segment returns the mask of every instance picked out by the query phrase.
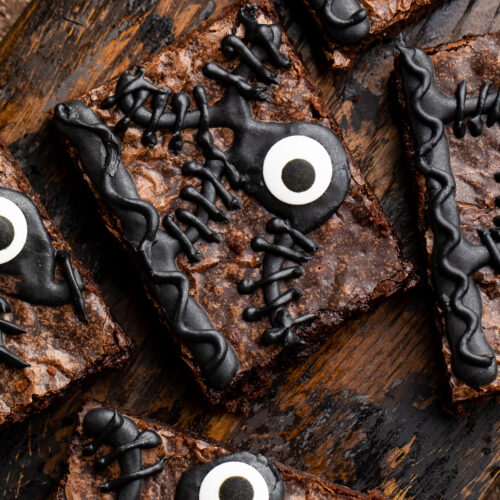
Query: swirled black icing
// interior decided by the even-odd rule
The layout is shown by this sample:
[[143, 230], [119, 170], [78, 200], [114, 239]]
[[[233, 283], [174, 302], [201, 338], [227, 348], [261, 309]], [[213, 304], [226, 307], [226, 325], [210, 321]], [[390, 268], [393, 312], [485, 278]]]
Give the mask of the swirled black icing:
[[[201, 260], [202, 256], [193, 245], [201, 238], [211, 242], [219, 242], [221, 237], [208, 227], [209, 220], [227, 222], [229, 216], [215, 204], [218, 199], [229, 211], [240, 208], [239, 200], [222, 185], [221, 180], [225, 175], [233, 189], [242, 189], [253, 196], [266, 208], [278, 218], [268, 226], [278, 241], [260, 246], [258, 237], [252, 244], [255, 250], [265, 250], [263, 277], [253, 288], [263, 287], [266, 306], [260, 313], [245, 312], [247, 320], [269, 315], [273, 328], [264, 336], [267, 342], [281, 341], [285, 345], [297, 344], [299, 340], [289, 331], [292, 326], [314, 318], [313, 314], [294, 319], [282, 307], [300, 296], [298, 288], [281, 295], [278, 280], [300, 276], [301, 269], [289, 274], [278, 273], [290, 255], [301, 255], [300, 261], [309, 260], [307, 255], [292, 248], [295, 244], [309, 253], [317, 247], [304, 234], [324, 223], [335, 211], [345, 197], [350, 181], [350, 173], [346, 155], [341, 143], [331, 130], [320, 125], [306, 122], [288, 123], [264, 122], [253, 119], [249, 99], [271, 101], [267, 87], [279, 84], [278, 72], [263, 65], [267, 61], [277, 68], [288, 68], [291, 61], [280, 51], [281, 30], [278, 26], [258, 24], [255, 6], [248, 4], [239, 11], [238, 18], [245, 27], [245, 36], [242, 40], [230, 34], [222, 40], [222, 51], [229, 57], [241, 57], [240, 65], [231, 74], [215, 63], [207, 63], [203, 70], [204, 74], [228, 87], [225, 96], [213, 106], [208, 105], [204, 87], [199, 84], [193, 91], [197, 109], [192, 111], [186, 94], [173, 94], [169, 89], [156, 87], [146, 79], [144, 68], [135, 67], [123, 74], [117, 82], [115, 94], [103, 100], [102, 107], [118, 106], [125, 116], [116, 125], [120, 132], [133, 123], [144, 127], [143, 144], [153, 147], [157, 142], [157, 131], [165, 129], [174, 132], [169, 146], [176, 154], [183, 148], [182, 131], [189, 128], [198, 129], [197, 141], [207, 159], [204, 165], [189, 161], [183, 168], [183, 175], [199, 177], [202, 181], [201, 192], [190, 186], [184, 187], [179, 196], [196, 204], [195, 214], [181, 208], [175, 212], [176, 219], [188, 226], [183, 232], [171, 213], [162, 220], [165, 231], [158, 228], [158, 214], [152, 206], [138, 198], [137, 190], [131, 176], [121, 163], [119, 141], [82, 102], [73, 102], [58, 106], [55, 111], [58, 126], [78, 148], [84, 169], [122, 223], [124, 236], [140, 257], [147, 272], [147, 279], [157, 299], [173, 326], [174, 333], [188, 345], [211, 386], [221, 388], [229, 384], [238, 367], [236, 355], [220, 332], [215, 331], [205, 312], [188, 294], [189, 280], [177, 269], [176, 258], [183, 251], [191, 261]], [[269, 149], [281, 139], [295, 135], [313, 138], [326, 150], [332, 161], [333, 174], [324, 194], [312, 202], [301, 206], [287, 204], [273, 196], [264, 182], [262, 165]], [[223, 151], [215, 145], [210, 128], [225, 127], [234, 131], [235, 140], [229, 150]], [[247, 83], [253, 73], [264, 86]], [[151, 111], [143, 104], [151, 97]], [[171, 97], [170, 110], [165, 110]]]
[[117, 500], [137, 500], [141, 492], [143, 479], [163, 471], [165, 458], [151, 466], [142, 469], [142, 449], [154, 448], [162, 444], [162, 439], [156, 432], [149, 430], [140, 432], [135, 423], [127, 417], [120, 415], [117, 411], [104, 408], [97, 408], [89, 411], [85, 416], [83, 422], [84, 432], [94, 437], [93, 441], [84, 447], [84, 454], [89, 455], [94, 455], [102, 444], [107, 443], [115, 448], [111, 453], [95, 460], [94, 465], [96, 469], [102, 470], [111, 465], [117, 459], [121, 469], [120, 477], [101, 484], [100, 488], [103, 493], [117, 491]]
[[[284, 500], [285, 496], [285, 484], [281, 475], [272, 462], [262, 455], [256, 455], [246, 452], [240, 452], [221, 457], [209, 463], [200, 464], [184, 472], [178, 484], [176, 492], [175, 500], [197, 500], [200, 498], [199, 493], [203, 481], [210, 472], [217, 467], [226, 463], [233, 462], [248, 465], [255, 469], [264, 480], [267, 486], [269, 494], [269, 500]], [[227, 477], [220, 485], [218, 498], [221, 500], [230, 500], [234, 498], [242, 499], [245, 498], [257, 498], [253, 495], [251, 483], [244, 474]]]
[[327, 33], [334, 42], [341, 44], [351, 45], [361, 42], [368, 34], [370, 30], [370, 23], [366, 9], [362, 8], [358, 0], [309, 0], [310, 4], [317, 12]]
[[[51, 306], [58, 306], [73, 302], [85, 321], [87, 321], [84, 302], [82, 295], [83, 285], [81, 278], [77, 270], [72, 266], [69, 253], [64, 250], [56, 250], [51, 243], [50, 237], [45, 227], [35, 204], [22, 192], [0, 187], [0, 198], [6, 199], [14, 203], [22, 212], [27, 224], [27, 238], [21, 251], [11, 260], [0, 265], [0, 273], [15, 277], [13, 289], [9, 290], [9, 294], [29, 303]], [[29, 365], [7, 349], [4, 344], [3, 334], [12, 335], [26, 333], [23, 329], [1, 317], [0, 322], [0, 358], [13, 366], [23, 368]], [[4, 230], [2, 238], [4, 245], [14, 236], [6, 223], [0, 225], [0, 231]], [[0, 316], [11, 311], [10, 304], [4, 299], [0, 297]], [[55, 273], [58, 264], [63, 273], [65, 280], [61, 281], [56, 280]]]
[[482, 116], [487, 115], [486, 125], [490, 127], [500, 122], [500, 91], [489, 91], [490, 85], [485, 83], [477, 97], [466, 97], [465, 83], [458, 84], [456, 97], [449, 96], [440, 91], [435, 82], [432, 60], [422, 51], [415, 48], [406, 48], [400, 43], [402, 80], [418, 155], [417, 168], [426, 177], [434, 239], [432, 272], [439, 305], [444, 312], [446, 331], [452, 351], [452, 365], [454, 373], [472, 387], [479, 387], [493, 382], [496, 378], [498, 369], [494, 353], [485, 338], [481, 325], [482, 303], [478, 287], [473, 277], [474, 272], [488, 265], [499, 271], [500, 240], [497, 228], [478, 231], [483, 244], [475, 245], [465, 238], [460, 227], [460, 214], [455, 198], [456, 185], [450, 162], [449, 144], [444, 133], [444, 125], [453, 122], [454, 133], [460, 138], [466, 133], [465, 119], [469, 117], [469, 128], [472, 135], [480, 135], [484, 125]]

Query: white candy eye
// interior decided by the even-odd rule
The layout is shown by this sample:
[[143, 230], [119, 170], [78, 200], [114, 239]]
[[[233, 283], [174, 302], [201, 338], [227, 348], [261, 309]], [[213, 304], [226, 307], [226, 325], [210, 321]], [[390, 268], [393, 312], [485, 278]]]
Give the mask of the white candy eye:
[[328, 152], [319, 142], [309, 137], [297, 135], [282, 139], [272, 146], [265, 157], [263, 168], [263, 175], [265, 183], [270, 192], [281, 202], [291, 205], [305, 205], [314, 201], [321, 197], [329, 187], [333, 173], [332, 161]]
[[4, 264], [14, 259], [20, 253], [24, 246], [27, 238], [27, 234], [28, 230], [26, 218], [20, 208], [14, 203], [8, 199], [4, 198], [0, 198], [0, 264]]
[[263, 476], [254, 467], [242, 462], [233, 461], [223, 463], [215, 467], [206, 475], [201, 484], [199, 492], [199, 500], [269, 500], [269, 490], [266, 482]]

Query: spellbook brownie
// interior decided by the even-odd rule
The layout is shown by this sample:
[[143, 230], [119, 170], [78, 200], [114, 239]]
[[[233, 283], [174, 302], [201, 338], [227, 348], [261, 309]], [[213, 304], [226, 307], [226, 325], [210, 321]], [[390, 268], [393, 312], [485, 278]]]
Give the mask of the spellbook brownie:
[[346, 500], [363, 499], [381, 500], [385, 497], [375, 492], [363, 494], [270, 460], [261, 455], [231, 450], [227, 446], [182, 432], [152, 420], [142, 420], [123, 412], [105, 407], [93, 401], [88, 401], [79, 414], [76, 430], [68, 450], [67, 474], [62, 481], [55, 500], [83, 500], [117, 498], [124, 500], [305, 500]]
[[0, 400], [0, 426], [21, 421], [29, 414], [47, 407], [54, 398], [59, 397], [91, 375], [105, 369], [118, 367], [125, 363], [133, 351], [133, 344], [113, 321], [100, 293], [86, 270], [70, 256], [70, 249], [45, 211], [21, 170], [8, 151], [4, 142], [0, 139]]
[[415, 22], [436, 6], [447, 0], [299, 0], [304, 3], [318, 27], [318, 32], [327, 59], [333, 68], [340, 69], [347, 69], [352, 65], [358, 53], [375, 41], [397, 34], [403, 26]]
[[247, 409], [249, 399], [261, 394], [285, 360], [285, 349], [294, 358], [312, 353], [352, 314], [368, 310], [374, 301], [415, 283], [411, 268], [400, 256], [398, 246], [380, 206], [343, 144], [339, 129], [326, 114], [300, 60], [278, 25], [271, 1], [261, 1], [228, 10], [219, 20], [159, 53], [142, 67], [136, 67], [78, 100], [57, 106], [55, 113], [57, 126], [72, 145], [71, 151], [98, 201], [105, 223], [128, 250], [141, 270], [149, 294], [169, 325], [182, 356], [212, 403], [223, 402], [229, 410]]
[[454, 403], [495, 393], [500, 390], [498, 367], [500, 360], [500, 170], [500, 32], [478, 37], [471, 37], [424, 52], [418, 49], [401, 47], [397, 63], [397, 81], [400, 105], [404, 110], [404, 141], [415, 177], [419, 225], [429, 269], [428, 276], [436, 298], [436, 323], [443, 340], [443, 352], [448, 370]]

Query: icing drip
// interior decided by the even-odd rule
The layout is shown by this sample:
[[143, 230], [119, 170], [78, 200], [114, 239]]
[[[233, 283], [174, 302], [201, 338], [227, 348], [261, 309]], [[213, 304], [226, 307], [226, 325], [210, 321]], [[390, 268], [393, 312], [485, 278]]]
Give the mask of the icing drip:
[[312, 7], [317, 11], [323, 25], [328, 34], [333, 41], [342, 44], [350, 45], [359, 43], [369, 34], [370, 28], [370, 24], [367, 10], [361, 7], [359, 0], [309, 0]]
[[360, 23], [367, 18], [367, 12], [364, 8], [360, 8], [347, 18], [341, 18], [334, 14], [334, 3], [338, 3], [338, 0], [325, 0], [324, 5], [322, 10], [324, 18], [333, 28], [339, 29], [351, 27]]
[[446, 314], [446, 328], [454, 356], [453, 363], [455, 373], [470, 385], [479, 386], [492, 382], [496, 378], [497, 368], [493, 352], [487, 343], [481, 328], [482, 304], [477, 286], [472, 277], [474, 272], [485, 265], [492, 265], [498, 270], [499, 253], [498, 243], [493, 242], [492, 233], [496, 238], [497, 231], [479, 230], [484, 246], [475, 246], [465, 240], [460, 228], [460, 217], [455, 198], [455, 182], [449, 160], [449, 149], [444, 132], [444, 123], [454, 121], [454, 131], [458, 138], [465, 136], [465, 118], [470, 117], [469, 126], [472, 135], [479, 135], [484, 127], [481, 115], [488, 114], [487, 126], [493, 126], [500, 118], [498, 111], [499, 92], [488, 93], [490, 84], [483, 85], [477, 98], [466, 99], [466, 83], [459, 84], [455, 100], [439, 92], [435, 83], [432, 63], [425, 53], [417, 49], [409, 49], [399, 46], [403, 61], [403, 80], [411, 112], [411, 117], [418, 149], [418, 169], [426, 177], [430, 196], [430, 206], [436, 240], [434, 246], [434, 280], [440, 304]]
[[119, 414], [116, 410], [98, 408], [90, 411], [85, 415], [83, 423], [84, 430], [95, 437], [93, 441], [84, 447], [83, 452], [87, 455], [94, 455], [102, 444], [106, 443], [115, 447], [112, 452], [95, 460], [94, 465], [97, 470], [103, 470], [112, 464], [115, 460], [119, 461], [122, 474], [119, 478], [111, 480], [101, 484], [100, 488], [103, 493], [118, 491], [117, 500], [138, 500], [142, 487], [142, 480], [163, 470], [165, 458], [150, 467], [142, 468], [142, 450], [157, 447], [162, 443], [161, 437], [155, 432], [148, 430], [140, 432], [132, 420]]

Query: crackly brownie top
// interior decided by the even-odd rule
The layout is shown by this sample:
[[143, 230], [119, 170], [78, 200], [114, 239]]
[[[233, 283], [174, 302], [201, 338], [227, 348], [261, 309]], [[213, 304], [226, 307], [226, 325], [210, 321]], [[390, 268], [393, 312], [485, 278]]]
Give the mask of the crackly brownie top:
[[[82, 379], [87, 373], [107, 364], [109, 359], [123, 357], [131, 345], [121, 330], [112, 320], [109, 312], [88, 274], [79, 263], [67, 257], [68, 246], [50, 219], [21, 171], [2, 142], [0, 146], [0, 209], [1, 237], [0, 296], [2, 300], [1, 328], [5, 350], [0, 358], [0, 424], [21, 420], [34, 402], [38, 404], [65, 389], [70, 383]], [[68, 271], [71, 277], [83, 280], [81, 295], [82, 303], [88, 322], [83, 319], [84, 312], [70, 295], [65, 298], [68, 276]], [[16, 241], [25, 228], [24, 238], [16, 251]], [[13, 230], [14, 237], [4, 241], [9, 235], [9, 230]], [[25, 333], [16, 332], [16, 328], [23, 329]], [[5, 251], [12, 251], [8, 256]]]
[[[323, 481], [317, 477], [301, 472], [279, 463], [273, 463], [261, 455], [231, 451], [227, 447], [180, 432], [154, 421], [140, 419], [103, 407], [93, 402], [88, 402], [79, 415], [79, 422], [69, 450], [68, 473], [58, 492], [58, 500], [82, 500], [88, 498], [111, 498], [112, 493], [102, 492], [101, 485], [106, 483], [109, 491], [119, 492], [122, 498], [181, 500], [192, 500], [236, 498], [230, 494], [238, 491], [238, 498], [261, 499], [268, 493], [269, 500], [383, 499], [381, 495], [375, 493], [366, 495], [335, 484]], [[127, 459], [127, 464], [122, 469], [118, 461], [101, 459], [121, 447], [133, 441], [142, 443], [131, 453], [119, 453], [120, 460]], [[119, 479], [138, 470], [146, 471], [146, 480], [128, 483]]]
[[422, 8], [428, 7], [435, 3], [433, 0], [360, 0], [360, 4], [368, 11], [368, 15], [370, 19], [370, 35], [377, 35], [387, 30], [388, 27], [405, 20], [410, 20], [416, 11]]
[[[485, 127], [479, 137], [472, 137], [469, 132], [462, 138], [457, 138], [452, 131], [453, 123], [446, 126], [446, 133], [450, 147], [450, 157], [453, 174], [457, 185], [456, 198], [460, 213], [462, 232], [469, 241], [480, 244], [477, 229], [488, 229], [494, 227], [494, 218], [500, 214], [495, 198], [500, 195], [500, 184], [495, 181], [495, 173], [500, 171], [500, 126]], [[485, 82], [492, 82], [492, 88], [500, 89], [500, 32], [484, 36], [467, 38], [463, 41], [448, 45], [432, 52], [430, 56], [434, 65], [436, 82], [440, 89], [451, 96], [455, 95], [458, 83], [466, 80], [468, 97], [478, 95]], [[479, 286], [483, 306], [482, 325], [485, 336], [496, 355], [497, 363], [500, 363], [500, 275], [489, 265], [479, 270], [474, 277]], [[463, 399], [476, 395], [475, 391], [453, 376], [452, 381], [454, 398]], [[485, 391], [500, 390], [500, 373], [493, 384], [482, 389]], [[430, 251], [434, 240], [432, 233], [429, 229], [426, 233], [426, 240]], [[450, 361], [450, 351], [446, 345], [445, 354]]]
[[[274, 135], [286, 135], [287, 124], [306, 123], [307, 127], [325, 128], [338, 144], [338, 155], [332, 158], [338, 171], [350, 173], [345, 195], [336, 212], [326, 220], [311, 224], [316, 212], [294, 208], [290, 213], [295, 225], [307, 233], [307, 238], [293, 233], [298, 242], [312, 250], [310, 260], [302, 262], [303, 274], [283, 282], [282, 293], [293, 288], [304, 290], [302, 296], [286, 305], [292, 319], [318, 313], [317, 320], [301, 336], [306, 343], [313, 344], [320, 330], [337, 326], [351, 313], [365, 309], [374, 299], [391, 294], [405, 282], [411, 269], [400, 257], [396, 241], [380, 208], [359, 170], [339, 140], [341, 135], [324, 110], [302, 64], [286, 36], [281, 34], [278, 48], [282, 56], [274, 55], [278, 64], [277, 77], [260, 73], [260, 78], [269, 78], [274, 82], [266, 91], [269, 100], [248, 99], [253, 119], [248, 123], [259, 131], [249, 139], [244, 130], [235, 133], [223, 125], [223, 113], [216, 114], [216, 122], [222, 125], [209, 129], [216, 147], [239, 158], [240, 163], [255, 163], [249, 171], [260, 175], [262, 150]], [[251, 307], [260, 308], [265, 304], [258, 285], [254, 294], [241, 294], [237, 285], [244, 280], [258, 282], [262, 276], [263, 254], [251, 246], [255, 237], [272, 238], [266, 231], [266, 223], [282, 210], [282, 204], [269, 202], [269, 196], [261, 203], [245, 189], [235, 190], [224, 179], [222, 184], [240, 200], [241, 208], [231, 212], [228, 223], [210, 222], [210, 228], [222, 236], [221, 243], [196, 242], [196, 249], [203, 257], [197, 262], [191, 262], [182, 254], [178, 260], [179, 269], [189, 277], [190, 296], [204, 308], [217, 330], [222, 332], [238, 356], [240, 365], [237, 377], [269, 364], [284, 347], [279, 344], [264, 347], [260, 338], [270, 325], [267, 317], [253, 321], [244, 320], [243, 313]], [[176, 96], [183, 92], [200, 100], [198, 85], [202, 85], [209, 108], [221, 101], [227, 87], [213, 81], [214, 74], [226, 82], [232, 79], [213, 66], [207, 71], [206, 63], [215, 63], [227, 73], [235, 69], [241, 61], [227, 56], [228, 50], [220, 50], [225, 43], [244, 51], [236, 37], [242, 40], [251, 36], [234, 7], [207, 28], [197, 32], [161, 52], [145, 64], [141, 73], [158, 90], [145, 101], [145, 107], [161, 109], [162, 90], [167, 88]], [[191, 185], [199, 190], [203, 183], [196, 177], [183, 175], [183, 166], [194, 160], [202, 164], [206, 159], [200, 147], [200, 131], [189, 129], [181, 133], [185, 144], [176, 155], [171, 149], [172, 133], [162, 128], [156, 135], [157, 144], [145, 148], [143, 142], [151, 140], [151, 134], [131, 120], [122, 135], [121, 154], [125, 166], [132, 175], [140, 198], [153, 205], [161, 219], [182, 207], [193, 211], [199, 201], [190, 204], [178, 195]], [[115, 95], [113, 103], [121, 98], [116, 81], [112, 81], [81, 98], [111, 130], [124, 116], [117, 106], [102, 110], [103, 101]], [[256, 22], [248, 22], [257, 30], [277, 22], [269, 2], [257, 1]], [[304, 156], [309, 150], [309, 144], [292, 134], [291, 141], [278, 148], [278, 158], [299, 148]], [[118, 233], [116, 222], [108, 215], [104, 218], [111, 229]], [[193, 359], [188, 349], [183, 347], [184, 356], [188, 361]], [[237, 127], [238, 116], [227, 112]], [[249, 84], [258, 85], [258, 80], [250, 75]], [[346, 177], [337, 177], [340, 187]], [[235, 34], [229, 43], [224, 38]], [[216, 206], [224, 208], [219, 199]], [[183, 105], [179, 97], [176, 106]]]

